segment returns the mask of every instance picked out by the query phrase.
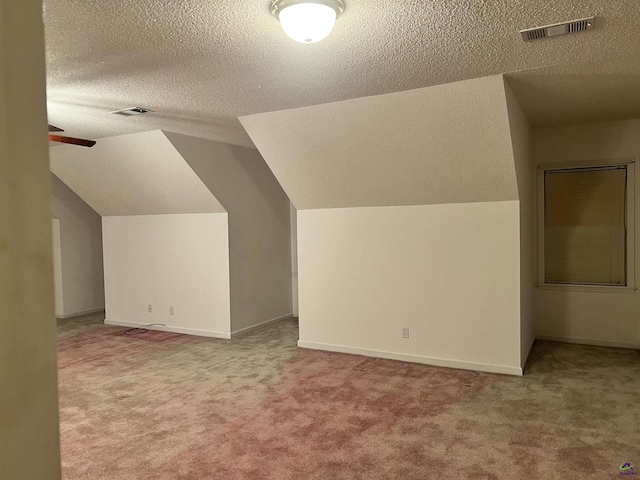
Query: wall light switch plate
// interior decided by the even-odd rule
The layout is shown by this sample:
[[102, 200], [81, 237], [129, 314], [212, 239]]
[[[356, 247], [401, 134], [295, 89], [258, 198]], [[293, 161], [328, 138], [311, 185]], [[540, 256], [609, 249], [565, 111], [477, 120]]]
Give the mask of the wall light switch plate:
[[409, 338], [409, 328], [407, 325], [406, 327], [402, 327], [402, 338]]

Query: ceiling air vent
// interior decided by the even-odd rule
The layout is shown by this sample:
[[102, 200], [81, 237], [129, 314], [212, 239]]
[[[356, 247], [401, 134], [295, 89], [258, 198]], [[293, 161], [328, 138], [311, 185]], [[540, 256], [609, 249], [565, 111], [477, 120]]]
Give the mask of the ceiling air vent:
[[110, 112], [111, 114], [128, 115], [126, 116], [140, 115], [148, 113], [153, 112], [152, 110], [141, 107], [131, 107], [129, 108], [123, 109]]
[[575, 20], [546, 26], [523, 30], [520, 31], [522, 38], [525, 42], [569, 34], [582, 32], [593, 28], [595, 17], [589, 17], [583, 19]]

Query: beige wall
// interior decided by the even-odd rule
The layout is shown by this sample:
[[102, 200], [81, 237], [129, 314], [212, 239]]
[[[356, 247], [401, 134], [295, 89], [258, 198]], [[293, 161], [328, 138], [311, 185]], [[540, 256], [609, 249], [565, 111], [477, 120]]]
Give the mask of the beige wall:
[[[61, 220], [62, 270], [65, 315], [81, 309], [89, 310], [106, 304], [107, 322], [128, 325], [162, 323], [172, 331], [228, 338], [230, 334], [228, 218], [226, 211], [161, 131], [148, 132], [101, 139], [90, 149], [67, 145], [51, 148], [51, 169], [63, 182], [54, 177], [53, 213]], [[149, 304], [153, 305], [151, 315], [146, 311]], [[104, 276], [104, 286], [96, 275]], [[169, 314], [169, 306], [174, 307], [174, 315]]]
[[[636, 290], [634, 294], [536, 289], [534, 297], [536, 336], [574, 342], [637, 347], [640, 343], [640, 295]], [[618, 122], [540, 129], [533, 130], [533, 160], [537, 164], [591, 160], [632, 158], [640, 160], [640, 119]], [[636, 165], [635, 187], [636, 191], [635, 219], [636, 227], [635, 255], [636, 263], [640, 258], [638, 228], [640, 224], [640, 193], [638, 177], [639, 173]], [[640, 270], [636, 264], [636, 286]]]
[[521, 306], [520, 321], [521, 359], [523, 368], [533, 344], [534, 338], [533, 298], [536, 279], [535, 256], [535, 224], [536, 220], [535, 169], [531, 160], [531, 132], [529, 123], [518, 101], [515, 97], [509, 85], [505, 81], [505, 89], [511, 135], [511, 141], [518, 188], [520, 215], [520, 302]]
[[60, 478], [60, 467], [56, 367], [56, 337], [55, 333], [50, 200], [50, 181], [46, 122], [44, 46], [41, 3], [36, 1], [3, 0], [0, 5], [0, 306], [0, 446], [0, 475], [3, 479], [38, 480], [55, 480]]
[[102, 251], [102, 220], [100, 216], [58, 178], [52, 174], [52, 214], [59, 220], [61, 265], [60, 274], [62, 284], [60, 289], [63, 308], [55, 315], [62, 317], [77, 315], [103, 309], [105, 305], [104, 296], [104, 277]]
[[292, 311], [290, 213], [290, 201], [259, 153], [255, 150], [168, 132], [164, 133], [190, 166], [225, 208], [229, 217], [229, 255], [231, 294], [231, 312], [232, 332], [236, 333], [259, 324], [291, 315]]
[[[158, 230], [143, 231], [145, 226], [151, 228], [157, 218], [209, 212], [224, 216], [227, 242], [219, 253], [227, 256], [225, 276], [230, 283], [231, 326], [216, 326], [216, 331], [228, 335], [230, 331], [236, 333], [259, 324], [288, 316], [292, 313], [291, 268], [290, 201], [256, 150], [160, 131], [142, 133], [102, 139], [91, 149], [63, 146], [52, 149], [52, 170], [105, 219], [103, 225], [111, 225], [113, 218], [149, 216], [158, 217], [135, 223], [136, 233], [150, 241], [149, 234], [157, 234]], [[144, 255], [134, 257], [120, 242], [115, 249], [106, 242], [117, 243], [115, 235], [105, 233], [105, 275], [108, 283], [110, 273], [114, 276], [111, 286], [107, 285], [107, 316], [109, 321], [134, 322], [142, 321], [135, 312], [149, 303], [140, 288], [116, 289], [115, 274], [120, 275], [129, 261], [142, 270], [154, 263]], [[175, 328], [202, 330], [206, 335], [207, 329], [193, 326], [194, 318], [168, 318], [166, 322], [178, 323]], [[176, 291], [165, 291], [167, 297], [176, 296], [183, 306], [175, 305], [177, 311], [186, 312], [186, 298], [176, 284]], [[130, 238], [125, 220], [120, 220], [119, 234], [124, 238]], [[164, 263], [169, 250], [158, 250], [157, 263]], [[173, 248], [189, 250], [191, 241], [184, 237], [182, 246]], [[128, 298], [133, 291], [143, 295], [135, 299]], [[118, 266], [119, 274], [109, 265], [111, 261]], [[220, 245], [216, 237], [209, 240], [211, 244]], [[59, 214], [61, 226], [64, 231], [64, 218]], [[224, 304], [223, 299], [216, 297], [217, 304]], [[171, 228], [167, 227], [167, 235], [173, 235]], [[67, 198], [74, 195], [70, 192], [64, 191]], [[214, 268], [219, 272], [220, 262]]]
[[[106, 323], [133, 326], [156, 323], [164, 324], [167, 330], [183, 333], [224, 338], [230, 338], [229, 271], [227, 213], [209, 214], [148, 215], [112, 217], [103, 217], [106, 306]], [[148, 304], [152, 305], [152, 312], [148, 312]]]
[[[300, 346], [463, 368], [521, 375], [520, 335], [520, 286], [519, 206], [517, 201], [421, 206], [299, 210], [298, 215]], [[410, 327], [410, 339], [401, 338], [402, 326]]]
[[[503, 77], [496, 76], [379, 96], [243, 117], [242, 122], [297, 209], [300, 346], [516, 374], [521, 373], [522, 355], [520, 290], [521, 280], [519, 192], [514, 154], [526, 160], [526, 139], [514, 144], [511, 129], [526, 137], [526, 122], [518, 111], [510, 126]], [[409, 326], [413, 333], [410, 340], [400, 338], [402, 326]], [[523, 323], [529, 329], [529, 317]], [[522, 310], [529, 315], [529, 305]]]

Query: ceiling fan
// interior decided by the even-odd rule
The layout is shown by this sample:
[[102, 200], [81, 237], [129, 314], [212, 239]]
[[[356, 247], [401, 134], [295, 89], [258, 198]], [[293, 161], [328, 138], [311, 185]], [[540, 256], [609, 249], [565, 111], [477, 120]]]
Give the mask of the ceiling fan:
[[76, 138], [67, 136], [57, 135], [56, 133], [65, 131], [59, 128], [52, 125], [48, 125], [49, 131], [50, 132], [48, 136], [49, 140], [55, 142], [71, 144], [86, 147], [93, 147], [96, 143], [96, 141]]

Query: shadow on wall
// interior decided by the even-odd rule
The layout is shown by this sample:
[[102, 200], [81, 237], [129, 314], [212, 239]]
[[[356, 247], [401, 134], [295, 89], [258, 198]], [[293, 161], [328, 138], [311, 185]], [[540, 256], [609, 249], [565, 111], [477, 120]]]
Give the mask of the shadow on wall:
[[56, 289], [58, 310], [55, 315], [63, 318], [102, 310], [105, 306], [102, 233], [101, 217], [57, 177], [52, 174], [52, 214], [59, 222], [59, 243], [53, 246], [59, 250], [58, 270], [55, 278], [58, 284]]

